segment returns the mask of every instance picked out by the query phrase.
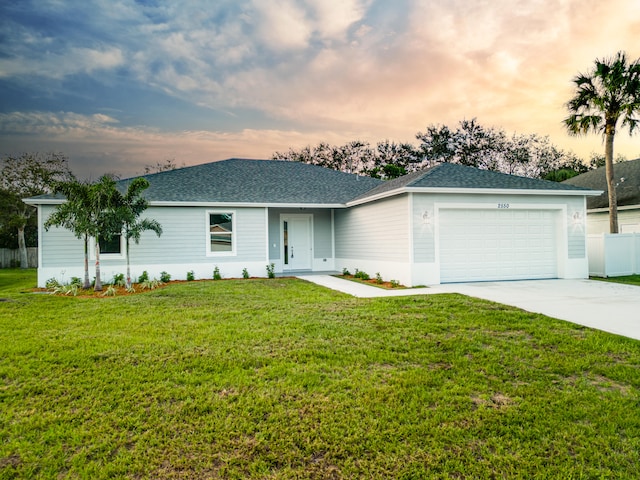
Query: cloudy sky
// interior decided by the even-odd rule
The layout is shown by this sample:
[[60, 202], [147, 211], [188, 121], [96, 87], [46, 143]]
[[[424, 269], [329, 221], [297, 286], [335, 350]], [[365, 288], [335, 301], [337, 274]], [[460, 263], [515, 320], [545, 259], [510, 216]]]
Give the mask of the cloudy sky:
[[[275, 151], [326, 141], [335, 145], [357, 139], [375, 142], [386, 139], [416, 143], [415, 134], [431, 124], [454, 124], [465, 118], [512, 132], [549, 135], [553, 143], [588, 159], [590, 152], [604, 151], [598, 135], [573, 139], [566, 134], [562, 124], [574, 74], [589, 70], [594, 60], [625, 50], [631, 59], [640, 57], [640, 0], [285, 0], [5, 0], [0, 3], [0, 153], [62, 151], [69, 156], [72, 169], [79, 177], [95, 177], [107, 171], [127, 176], [141, 172], [144, 166], [171, 159], [181, 166], [234, 157], [265, 158]], [[616, 152], [631, 158], [640, 157], [640, 137], [620, 133], [616, 140]]]

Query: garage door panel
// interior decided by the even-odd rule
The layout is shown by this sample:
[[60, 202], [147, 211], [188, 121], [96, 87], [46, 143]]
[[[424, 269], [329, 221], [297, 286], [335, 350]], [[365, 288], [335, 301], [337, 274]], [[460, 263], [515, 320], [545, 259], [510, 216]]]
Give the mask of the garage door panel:
[[441, 282], [447, 282], [549, 278], [557, 278], [556, 224], [554, 212], [541, 210], [482, 210], [442, 209], [439, 214]]

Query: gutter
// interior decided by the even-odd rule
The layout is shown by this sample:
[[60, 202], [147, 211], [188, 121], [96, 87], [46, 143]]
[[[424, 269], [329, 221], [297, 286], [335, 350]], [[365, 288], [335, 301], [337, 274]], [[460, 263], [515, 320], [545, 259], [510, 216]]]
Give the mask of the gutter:
[[515, 195], [561, 196], [597, 196], [603, 193], [602, 191], [588, 190], [561, 190], [517, 189], [479, 188], [439, 187], [403, 187], [392, 190], [375, 195], [347, 202], [346, 206], [350, 207], [406, 193], [456, 194]]

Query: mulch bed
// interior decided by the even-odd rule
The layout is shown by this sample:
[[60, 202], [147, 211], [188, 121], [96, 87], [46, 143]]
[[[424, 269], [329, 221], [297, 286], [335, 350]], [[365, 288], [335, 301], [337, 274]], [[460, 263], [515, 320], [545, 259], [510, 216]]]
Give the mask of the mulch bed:
[[365, 280], [358, 278], [353, 275], [336, 275], [337, 278], [341, 278], [352, 281], [360, 283], [366, 284], [385, 289], [403, 289], [408, 288], [400, 284], [393, 285], [390, 281], [383, 281], [380, 283], [377, 279], [373, 278], [374, 279]]

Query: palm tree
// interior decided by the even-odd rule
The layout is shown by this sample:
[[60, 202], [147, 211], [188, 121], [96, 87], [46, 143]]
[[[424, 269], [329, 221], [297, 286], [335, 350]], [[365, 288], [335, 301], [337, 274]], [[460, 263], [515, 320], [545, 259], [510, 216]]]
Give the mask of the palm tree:
[[131, 288], [130, 261], [130, 240], [133, 239], [137, 245], [140, 240], [142, 232], [147, 230], [154, 231], [159, 237], [162, 233], [162, 227], [156, 220], [144, 219], [138, 219], [142, 212], [147, 209], [148, 203], [146, 199], [141, 196], [143, 191], [149, 187], [149, 182], [143, 178], [135, 178], [128, 186], [126, 193], [123, 195], [118, 195], [116, 202], [118, 206], [118, 217], [122, 224], [122, 231], [124, 235], [126, 244], [125, 250], [126, 254], [126, 280], [127, 288]]
[[100, 238], [108, 241], [122, 232], [123, 222], [119, 208], [119, 193], [116, 187], [116, 181], [112, 175], [103, 175], [95, 184], [91, 185], [88, 208], [92, 221], [89, 225], [89, 234], [95, 239], [95, 246], [96, 262], [95, 264], [96, 276], [94, 291], [102, 291], [100, 263]]
[[628, 64], [625, 52], [618, 52], [613, 58], [597, 59], [593, 68], [588, 74], [579, 74], [572, 80], [576, 88], [573, 97], [565, 104], [570, 114], [563, 122], [571, 135], [586, 134], [590, 132], [599, 132], [603, 134], [605, 143], [605, 158], [606, 174], [609, 202], [610, 233], [618, 233], [617, 200], [613, 173], [613, 155], [614, 139], [618, 124], [629, 129], [629, 134], [633, 134], [640, 120], [634, 116], [640, 112], [640, 59]]
[[74, 180], [73, 181], [59, 182], [54, 185], [54, 192], [64, 195], [66, 199], [65, 203], [59, 205], [45, 223], [44, 226], [47, 230], [52, 226], [60, 226], [69, 229], [78, 239], [82, 238], [84, 242], [84, 277], [83, 288], [86, 289], [90, 288], [89, 272], [89, 242], [92, 220], [91, 211], [89, 207], [90, 199], [91, 184]]

